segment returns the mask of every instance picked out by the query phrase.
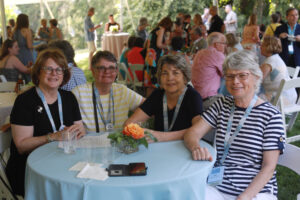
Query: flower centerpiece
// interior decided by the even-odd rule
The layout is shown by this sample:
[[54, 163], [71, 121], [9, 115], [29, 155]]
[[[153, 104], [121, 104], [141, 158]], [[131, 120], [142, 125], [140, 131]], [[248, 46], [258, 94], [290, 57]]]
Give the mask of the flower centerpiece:
[[118, 33], [119, 32], [118, 25], [112, 25], [109, 27], [109, 31], [112, 33]]
[[157, 140], [151, 133], [144, 131], [144, 129], [137, 124], [131, 123], [124, 127], [123, 131], [118, 131], [113, 133], [108, 136], [111, 140], [112, 144], [115, 144], [117, 147], [119, 152], [125, 153], [127, 154], [135, 152], [139, 150], [139, 145], [144, 145], [147, 149], [148, 147], [148, 143], [146, 137], [146, 136], [150, 138], [154, 141], [158, 141]]

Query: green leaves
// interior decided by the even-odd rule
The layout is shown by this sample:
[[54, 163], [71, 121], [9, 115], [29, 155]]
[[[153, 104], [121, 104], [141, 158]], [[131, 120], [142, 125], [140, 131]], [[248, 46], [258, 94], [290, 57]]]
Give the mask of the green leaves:
[[[148, 143], [145, 137], [144, 137], [140, 139], [135, 139], [129, 136], [124, 135], [121, 131], [118, 131], [114, 133], [108, 135], [108, 138], [111, 139], [112, 142], [116, 144], [120, 144], [124, 141], [126, 141], [131, 147], [135, 148], [139, 145], [144, 145], [147, 149], [148, 147]], [[157, 141], [157, 139], [150, 133], [146, 132], [145, 134], [151, 138], [152, 140]]]

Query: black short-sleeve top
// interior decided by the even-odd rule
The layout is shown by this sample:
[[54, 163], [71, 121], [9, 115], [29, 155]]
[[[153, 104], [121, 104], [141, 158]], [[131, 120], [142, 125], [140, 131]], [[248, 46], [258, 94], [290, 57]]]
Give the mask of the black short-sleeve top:
[[[181, 105], [176, 119], [173, 127], [170, 131], [175, 131], [182, 130], [188, 128], [192, 126], [192, 119], [198, 115], [202, 115], [203, 108], [202, 107], [202, 99], [199, 93], [195, 89], [190, 86], [186, 86], [188, 87], [185, 94]], [[148, 116], [154, 116], [154, 130], [160, 131], [164, 131], [163, 112], [163, 103], [164, 89], [156, 89], [145, 101], [140, 107]], [[170, 126], [174, 113], [175, 107], [170, 110], [168, 108], [168, 123]]]
[[[53, 132], [51, 124], [44, 107], [42, 101], [38, 95], [35, 87], [22, 94], [17, 97], [12, 110], [10, 118], [11, 124], [26, 126], [34, 126], [34, 131], [33, 136], [40, 136], [48, 134]], [[62, 90], [59, 90], [60, 95], [62, 100], [63, 120], [65, 126], [69, 126], [73, 125], [73, 122], [76, 121], [81, 120], [80, 110], [76, 99], [74, 95], [70, 92]], [[58, 130], [61, 125], [60, 122], [58, 108], [58, 102], [57, 100], [52, 104], [48, 105], [52, 116], [57, 130]]]

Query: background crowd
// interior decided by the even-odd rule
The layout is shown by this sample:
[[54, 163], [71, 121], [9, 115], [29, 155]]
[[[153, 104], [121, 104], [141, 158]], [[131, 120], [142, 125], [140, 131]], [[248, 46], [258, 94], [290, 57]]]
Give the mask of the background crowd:
[[[206, 199], [277, 199], [276, 166], [279, 155], [284, 149], [284, 130], [280, 112], [270, 104], [276, 93], [282, 79], [290, 80], [286, 66], [295, 67], [300, 65], [300, 30], [298, 9], [290, 8], [285, 13], [286, 21], [277, 13], [272, 14], [270, 22], [264, 33], [257, 23], [257, 15], [252, 13], [241, 35], [238, 30], [238, 17], [230, 5], [225, 5], [226, 18], [223, 20], [218, 14], [218, 8], [214, 6], [204, 10], [203, 16], [199, 13], [194, 15], [179, 13], [174, 20], [167, 16], [161, 19], [152, 30], [148, 30], [148, 19], [144, 17], [140, 19], [135, 35], [130, 36], [119, 60], [109, 51], [96, 51], [95, 30], [101, 28], [102, 24], [94, 25], [91, 18], [97, 10], [89, 8], [84, 22], [85, 38], [89, 51], [89, 66], [93, 76], [93, 82], [87, 82], [83, 72], [74, 61], [75, 52], [69, 41], [63, 39], [63, 34], [56, 19], [50, 19], [48, 28], [46, 19], [41, 19], [41, 26], [36, 37], [32, 35], [27, 14], [21, 14], [17, 17], [16, 25], [8, 27], [10, 38], [3, 42], [0, 58], [0, 72], [7, 80], [17, 82], [20, 77], [27, 82], [33, 81], [34, 87], [18, 96], [11, 114], [11, 123], [13, 138], [10, 158], [7, 167], [8, 177], [15, 193], [23, 195], [25, 162], [29, 153], [39, 146], [54, 140], [61, 140], [61, 131], [68, 129], [76, 130], [80, 138], [86, 131], [99, 132], [121, 127], [125, 124], [146, 121], [154, 117], [154, 125], [150, 131], [160, 142], [183, 139], [195, 160], [209, 160], [211, 155], [198, 144], [199, 139], [204, 138], [212, 142], [212, 138], [216, 138], [217, 157], [216, 168], [218, 163], [226, 168], [223, 181], [215, 187], [207, 186], [206, 191]], [[123, 76], [118, 67], [119, 62], [124, 63], [132, 75], [130, 64], [143, 64], [144, 69], [135, 73], [139, 80], [143, 82], [144, 92], [138, 93], [117, 82]], [[104, 27], [106, 32], [120, 31], [120, 27], [111, 14]], [[284, 93], [286, 103], [295, 103], [298, 93], [293, 89]], [[228, 142], [229, 137], [236, 138], [227, 153], [223, 144]], [[41, 40], [42, 44], [34, 48], [32, 40]], [[50, 115], [40, 110], [35, 108], [50, 109]], [[129, 117], [129, 111], [134, 113]], [[35, 49], [37, 55], [32, 54]], [[227, 135], [231, 132], [234, 136]]]

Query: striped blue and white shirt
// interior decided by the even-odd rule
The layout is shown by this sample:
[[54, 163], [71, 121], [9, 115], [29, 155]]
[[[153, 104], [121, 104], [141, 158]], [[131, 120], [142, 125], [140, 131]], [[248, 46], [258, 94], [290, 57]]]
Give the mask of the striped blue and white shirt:
[[[223, 164], [225, 167], [224, 177], [222, 182], [223, 183], [215, 187], [222, 192], [231, 195], [237, 196], [245, 190], [259, 172], [261, 170], [263, 158], [263, 152], [271, 150], [283, 150], [283, 146], [285, 141], [283, 124], [281, 114], [278, 110], [269, 103], [265, 102], [253, 108], [237, 136], [231, 145], [227, 156]], [[213, 127], [216, 128], [216, 136], [217, 160], [220, 160], [224, 151], [224, 143], [227, 126], [230, 115], [231, 108], [235, 100], [231, 97], [222, 97], [217, 101], [203, 114], [203, 118]], [[261, 193], [270, 193], [276, 196], [277, 192], [276, 171], [275, 170], [272, 177], [260, 192]], [[232, 129], [230, 135], [232, 135], [238, 125], [246, 110], [245, 108], [236, 107], [233, 117]]]
[[72, 63], [68, 63], [69, 71], [70, 69], [71, 75], [70, 80], [64, 85], [60, 88], [67, 91], [73, 91], [71, 90], [77, 86], [84, 84], [87, 82], [83, 71], [79, 67], [75, 67]]

